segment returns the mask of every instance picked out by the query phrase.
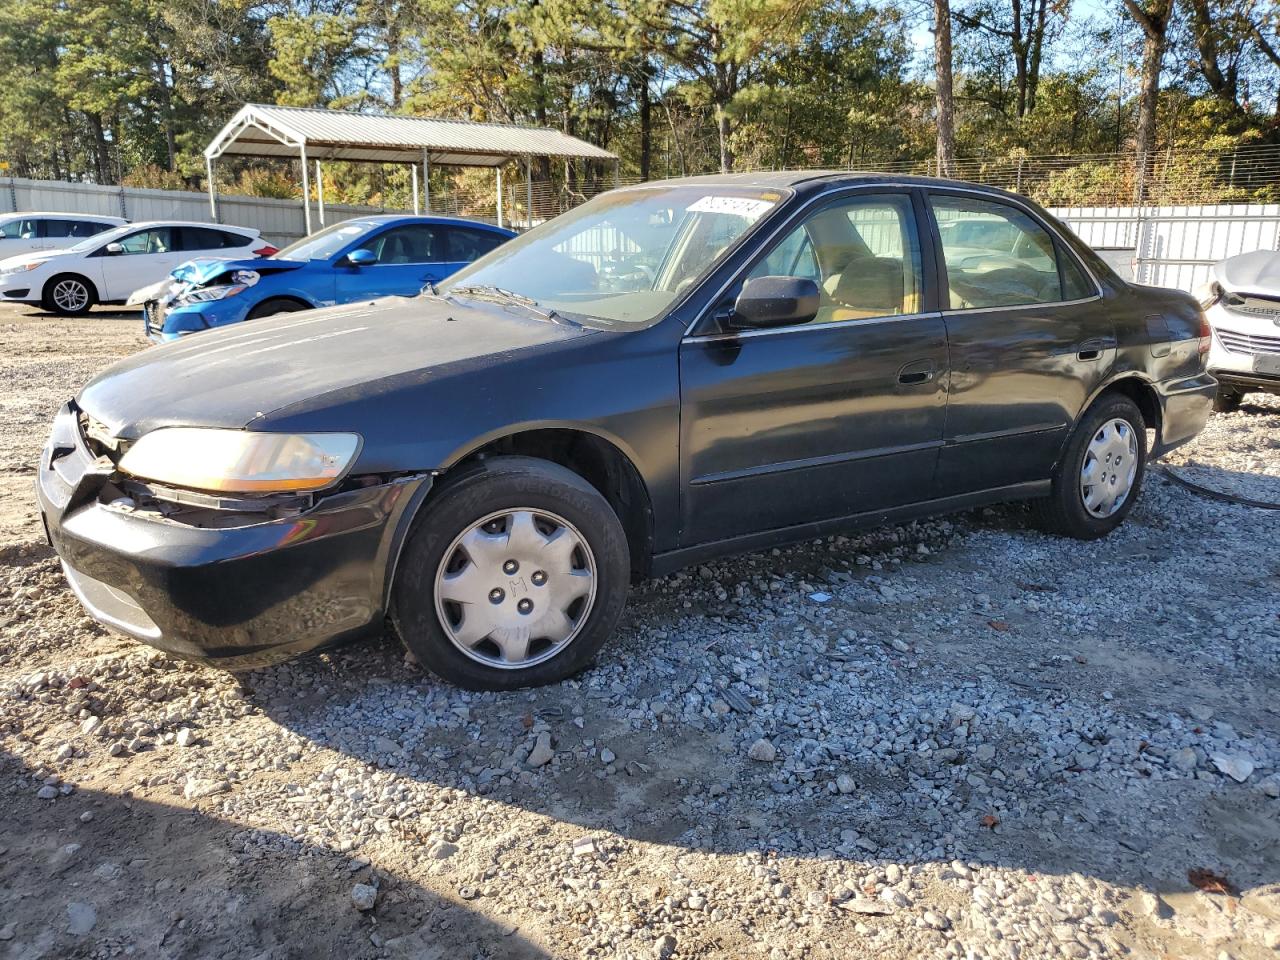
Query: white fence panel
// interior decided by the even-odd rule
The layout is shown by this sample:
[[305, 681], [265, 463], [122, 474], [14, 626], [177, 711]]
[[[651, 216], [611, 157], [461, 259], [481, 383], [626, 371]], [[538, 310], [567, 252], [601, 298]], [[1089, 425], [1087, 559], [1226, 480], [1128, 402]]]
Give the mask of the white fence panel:
[[1212, 264], [1237, 254], [1261, 250], [1280, 250], [1280, 204], [1220, 204], [1149, 207], [1086, 207], [1056, 208], [1051, 211], [1112, 263], [1130, 267], [1121, 275], [1140, 283], [1192, 291], [1208, 279]]
[[[200, 193], [9, 178], [0, 182], [0, 213], [34, 211], [93, 213], [124, 217], [132, 221], [161, 220], [182, 220], [214, 223], [207, 195]], [[301, 202], [294, 200], [225, 195], [218, 197], [218, 222], [258, 229], [265, 238], [280, 247], [305, 236], [305, 220]], [[353, 217], [375, 213], [408, 213], [395, 208], [325, 204], [325, 222], [330, 224]], [[313, 225], [319, 225], [318, 204], [312, 202]]]

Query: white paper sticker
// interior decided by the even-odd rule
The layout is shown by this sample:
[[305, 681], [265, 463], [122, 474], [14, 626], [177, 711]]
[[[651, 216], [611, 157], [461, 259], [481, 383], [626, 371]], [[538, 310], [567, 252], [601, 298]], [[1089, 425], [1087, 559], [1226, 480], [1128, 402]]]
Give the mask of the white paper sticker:
[[757, 198], [709, 195], [701, 198], [688, 207], [689, 212], [699, 212], [735, 215], [753, 221], [759, 218], [773, 206], [773, 202]]

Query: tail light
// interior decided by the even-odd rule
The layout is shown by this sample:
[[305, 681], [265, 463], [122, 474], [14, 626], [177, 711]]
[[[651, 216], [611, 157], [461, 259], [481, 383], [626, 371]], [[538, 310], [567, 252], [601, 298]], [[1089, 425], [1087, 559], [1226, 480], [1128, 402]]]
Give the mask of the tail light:
[[256, 257], [268, 257], [273, 255], [278, 252], [278, 248], [268, 244], [260, 248], [253, 251]]
[[1210, 350], [1212, 334], [1212, 329], [1208, 319], [1205, 313], [1201, 311], [1199, 317], [1200, 321], [1198, 350], [1201, 355], [1208, 353]]

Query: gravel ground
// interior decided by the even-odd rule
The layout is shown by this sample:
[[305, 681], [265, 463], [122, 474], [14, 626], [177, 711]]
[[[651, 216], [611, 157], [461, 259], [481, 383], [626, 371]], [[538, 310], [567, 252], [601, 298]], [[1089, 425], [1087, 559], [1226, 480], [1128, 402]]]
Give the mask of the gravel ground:
[[[510, 695], [463, 693], [419, 671], [392, 639], [376, 640], [238, 677], [176, 662], [96, 627], [69, 594], [31, 506], [32, 467], [54, 409], [100, 365], [143, 346], [132, 313], [65, 321], [4, 307], [0, 329], [0, 956], [554, 958], [1275, 957], [1280, 949], [1280, 602], [1280, 513], [1209, 501], [1152, 474], [1129, 522], [1103, 543], [1057, 541], [1027, 529], [1022, 508], [1004, 508], [725, 560], [642, 585], [598, 667], [557, 687]], [[1280, 503], [1280, 402], [1254, 396], [1239, 414], [1216, 416], [1202, 437], [1170, 458], [1196, 482]]]

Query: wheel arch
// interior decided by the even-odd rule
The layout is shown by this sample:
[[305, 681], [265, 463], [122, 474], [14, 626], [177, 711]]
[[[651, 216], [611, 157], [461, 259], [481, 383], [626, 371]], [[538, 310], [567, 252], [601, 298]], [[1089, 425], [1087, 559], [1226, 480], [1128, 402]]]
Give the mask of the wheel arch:
[[94, 302], [101, 302], [100, 292], [97, 286], [90, 277], [81, 272], [73, 270], [64, 270], [50, 277], [41, 288], [41, 300], [42, 306], [48, 302], [52, 286], [58, 281], [65, 278], [71, 278], [81, 281], [88, 287]]
[[627, 537], [633, 575], [640, 578], [647, 573], [653, 552], [654, 520], [651, 493], [633, 452], [618, 437], [581, 425], [550, 422], [527, 424], [480, 438], [454, 453], [440, 469], [444, 473], [479, 458], [508, 454], [534, 457], [556, 463], [579, 475], [603, 495], [620, 519]]
[[293, 292], [274, 293], [265, 297], [248, 310], [248, 314], [273, 301], [283, 301], [297, 304], [301, 309], [308, 310], [317, 308], [317, 304], [310, 302], [302, 296]]
[[1163, 416], [1158, 394], [1150, 381], [1135, 373], [1129, 373], [1111, 380], [1098, 389], [1081, 411], [1081, 417], [1103, 396], [1111, 394], [1124, 395], [1133, 401], [1138, 408], [1148, 428], [1155, 431], [1156, 443], [1152, 448], [1159, 445], [1163, 422]]

